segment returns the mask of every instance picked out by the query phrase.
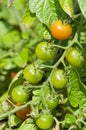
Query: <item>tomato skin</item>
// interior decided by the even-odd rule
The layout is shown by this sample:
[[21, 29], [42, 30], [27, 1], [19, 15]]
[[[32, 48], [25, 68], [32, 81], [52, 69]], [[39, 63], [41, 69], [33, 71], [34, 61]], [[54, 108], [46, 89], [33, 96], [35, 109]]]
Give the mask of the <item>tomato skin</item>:
[[56, 21], [52, 23], [51, 28], [50, 28], [52, 36], [57, 39], [60, 40], [65, 40], [69, 38], [71, 36], [72, 32], [72, 28], [70, 24], [63, 24], [61, 20], [56, 20]]
[[16, 72], [11, 72], [10, 76], [12, 80], [16, 75]]
[[59, 102], [59, 101], [58, 97], [54, 96], [53, 98], [52, 95], [48, 95], [45, 99], [46, 103], [47, 104], [49, 109], [53, 109], [56, 108]]
[[82, 55], [81, 54], [80, 50], [75, 49], [77, 48], [72, 47], [70, 48], [69, 48], [66, 54], [66, 59], [68, 62], [70, 64], [75, 67], [77, 67], [81, 66], [82, 62], [83, 64], [84, 59]]
[[28, 95], [23, 89], [23, 86], [21, 85], [19, 86], [17, 86], [13, 88], [11, 94], [11, 98], [12, 98], [14, 102], [18, 103], [22, 103], [21, 104], [27, 101], [29, 97], [29, 93]]
[[53, 95], [52, 90], [50, 90], [49, 86], [46, 86], [45, 91], [44, 89], [44, 93], [45, 101], [49, 109], [53, 109], [56, 108], [59, 103], [59, 99], [57, 93], [54, 93]]
[[26, 66], [23, 72], [24, 76], [25, 79], [30, 83], [35, 84], [41, 81], [42, 78], [44, 73], [42, 73], [44, 72], [40, 70], [35, 68], [33, 64], [30, 64]]
[[63, 70], [59, 69], [55, 70], [51, 76], [51, 80], [52, 84], [55, 88], [60, 89], [65, 87], [67, 83], [67, 79], [64, 75], [64, 74]]
[[56, 48], [52, 47], [51, 43], [46, 42], [43, 42], [39, 43], [36, 47], [36, 55], [39, 59], [47, 61], [51, 60], [55, 60], [54, 59], [56, 55]]
[[[30, 114], [31, 109], [29, 108], [31, 107], [27, 107], [25, 108], [24, 108], [16, 112], [17, 117], [18, 117], [23, 120], [27, 119], [29, 117], [26, 115]], [[15, 104], [18, 106], [21, 106], [17, 104]]]
[[50, 114], [42, 114], [36, 121], [37, 126], [41, 129], [49, 129], [51, 126], [52, 128], [52, 126], [54, 122], [53, 116]]

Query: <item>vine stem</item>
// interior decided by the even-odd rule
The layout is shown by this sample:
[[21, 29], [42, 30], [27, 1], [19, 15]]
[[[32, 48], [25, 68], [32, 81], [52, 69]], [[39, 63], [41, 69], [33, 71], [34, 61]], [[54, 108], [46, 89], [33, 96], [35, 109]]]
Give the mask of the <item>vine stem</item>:
[[78, 34], [76, 33], [74, 38], [69, 44], [66, 48], [61, 57], [62, 58], [58, 58], [60, 59], [54, 64], [51, 72], [49, 77], [46, 82], [50, 82], [51, 78], [51, 76], [56, 67], [61, 63], [64, 63], [64, 59], [67, 51], [69, 48], [73, 46], [73, 44], [77, 43]]
[[31, 104], [31, 100], [29, 103], [28, 101], [25, 105], [19, 106], [17, 108], [17, 106], [12, 110], [9, 111], [3, 114], [0, 114], [0, 120], [4, 119], [2, 118], [10, 117], [8, 116], [16, 112], [17, 111], [18, 111], [26, 107]]
[[67, 48], [59, 45], [52, 44], [54, 45], [51, 46], [55, 47], [60, 48], [65, 50]]

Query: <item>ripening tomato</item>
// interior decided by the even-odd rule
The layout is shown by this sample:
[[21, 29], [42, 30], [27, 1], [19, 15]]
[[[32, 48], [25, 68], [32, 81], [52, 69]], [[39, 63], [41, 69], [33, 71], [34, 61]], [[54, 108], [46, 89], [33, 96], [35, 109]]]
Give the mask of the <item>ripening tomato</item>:
[[72, 32], [72, 28], [70, 24], [65, 24], [61, 22], [63, 21], [59, 20], [56, 20], [56, 21], [52, 23], [51, 28], [50, 28], [52, 36], [57, 39], [60, 40], [65, 40], [69, 38], [71, 36]]
[[[27, 119], [28, 117], [28, 113], [29, 115], [31, 110], [30, 107], [25, 107], [27, 108], [24, 108], [16, 112], [17, 117], [18, 117], [23, 120]], [[16, 104], [16, 106], [22, 106], [20, 104]]]
[[21, 86], [17, 86], [13, 88], [11, 94], [11, 98], [12, 98], [14, 102], [18, 103], [22, 103], [21, 104], [27, 101], [30, 95], [31, 94], [26, 93], [23, 87], [23, 85], [19, 85]]
[[68, 62], [70, 64], [75, 67], [77, 67], [81, 66], [82, 62], [83, 64], [84, 59], [80, 50], [73, 47], [72, 47], [68, 49], [66, 55], [66, 59]]
[[60, 89], [65, 87], [67, 83], [67, 79], [64, 75], [64, 71], [60, 69], [55, 70], [53, 73], [52, 72], [51, 79], [52, 85], [56, 88]]
[[56, 55], [56, 48], [52, 47], [52, 44], [47, 42], [43, 42], [39, 43], [36, 47], [36, 55], [39, 59], [47, 61], [51, 60], [55, 60], [54, 59]]
[[12, 80], [16, 75], [16, 72], [11, 72], [10, 76]]
[[41, 116], [37, 118], [36, 122], [37, 126], [41, 129], [49, 129], [51, 126], [52, 128], [52, 126], [54, 122], [53, 116], [50, 114], [42, 114]]
[[44, 73], [43, 72], [43, 71], [37, 68], [34, 68], [36, 67], [32, 64], [30, 64], [26, 66], [23, 72], [24, 76], [25, 79], [30, 83], [35, 84], [41, 81], [42, 78]]

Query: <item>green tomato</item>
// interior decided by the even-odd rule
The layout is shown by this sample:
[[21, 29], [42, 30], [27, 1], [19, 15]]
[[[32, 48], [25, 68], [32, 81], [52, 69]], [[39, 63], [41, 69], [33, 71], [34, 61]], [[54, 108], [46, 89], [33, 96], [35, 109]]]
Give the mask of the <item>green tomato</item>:
[[13, 88], [11, 94], [11, 98], [12, 98], [14, 102], [19, 103], [23, 103], [27, 101], [30, 95], [25, 92], [22, 85], [18, 86], [17, 86]]
[[51, 76], [51, 81], [53, 86], [56, 88], [60, 89], [65, 87], [67, 83], [67, 79], [64, 75], [64, 74], [63, 70], [59, 69], [55, 70]]
[[39, 59], [47, 61], [52, 60], [54, 60], [56, 55], [56, 48], [52, 47], [51, 43], [46, 42], [43, 42], [39, 43], [36, 47], [36, 55]]
[[47, 95], [49, 96], [45, 97], [45, 100], [47, 105], [49, 109], [53, 109], [56, 108], [59, 102], [59, 100], [57, 96], [55, 95]]
[[53, 109], [56, 108], [59, 102], [59, 97], [58, 99], [57, 93], [54, 93], [53, 95], [52, 90], [51, 91], [49, 86], [46, 86], [44, 90], [44, 93], [45, 101], [49, 109]]
[[50, 114], [42, 114], [38, 119], [37, 117], [36, 124], [40, 129], [49, 129], [51, 126], [52, 128], [52, 126], [54, 122], [53, 116]]
[[76, 118], [75, 115], [73, 115], [69, 113], [68, 112], [65, 116], [64, 121], [65, 119], [65, 127], [67, 128], [74, 124], [76, 122]]
[[25, 79], [30, 83], [35, 84], [41, 81], [43, 76], [43, 71], [39, 69], [36, 69], [34, 65], [32, 64], [30, 64], [26, 66], [23, 72], [24, 76]]
[[77, 49], [73, 47], [72, 47], [68, 49], [66, 55], [66, 59], [68, 62], [70, 64], [75, 67], [77, 67], [81, 66], [82, 62], [83, 64], [84, 59], [80, 51], [80, 50]]

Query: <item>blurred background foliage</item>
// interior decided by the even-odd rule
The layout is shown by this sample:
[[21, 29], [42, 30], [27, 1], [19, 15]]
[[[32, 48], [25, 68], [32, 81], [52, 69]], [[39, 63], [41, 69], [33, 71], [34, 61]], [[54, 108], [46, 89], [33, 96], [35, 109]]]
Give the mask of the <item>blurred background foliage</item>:
[[43, 38], [42, 36], [44, 32], [44, 26], [40, 31], [40, 26], [42, 26], [41, 24], [35, 16], [35, 15], [30, 14], [27, 3], [25, 0], [15, 0], [13, 4], [13, 5], [8, 8], [7, 7], [7, 0], [0, 0], [0, 94], [1, 94], [6, 91], [10, 82], [12, 72], [16, 73], [21, 69], [29, 62], [34, 61], [36, 57], [35, 58], [34, 50], [35, 46], [38, 42], [43, 40]]

